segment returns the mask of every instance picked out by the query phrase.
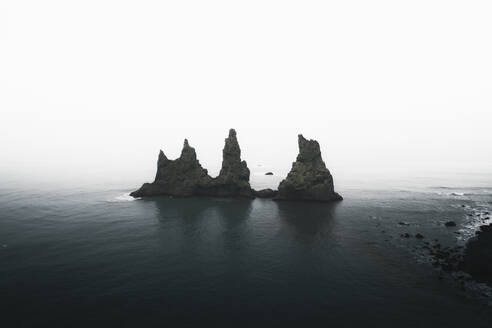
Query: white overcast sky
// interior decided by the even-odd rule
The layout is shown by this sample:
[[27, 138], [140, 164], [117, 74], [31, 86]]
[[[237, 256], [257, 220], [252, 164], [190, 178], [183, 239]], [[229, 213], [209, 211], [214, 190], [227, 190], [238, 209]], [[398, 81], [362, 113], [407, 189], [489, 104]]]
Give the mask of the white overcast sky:
[[325, 161], [335, 175], [360, 178], [370, 173], [411, 175], [428, 170], [480, 172], [492, 168], [492, 1], [307, 1], [120, 1], [8, 1], [0, 0], [0, 171], [7, 174], [71, 177], [124, 176], [152, 179], [158, 150], [162, 148], [169, 157], [177, 157], [185, 136], [196, 149], [201, 163], [213, 173], [220, 165], [223, 142], [230, 127], [236, 128], [244, 157], [254, 171], [259, 165], [285, 174], [297, 154], [297, 133], [320, 141]]

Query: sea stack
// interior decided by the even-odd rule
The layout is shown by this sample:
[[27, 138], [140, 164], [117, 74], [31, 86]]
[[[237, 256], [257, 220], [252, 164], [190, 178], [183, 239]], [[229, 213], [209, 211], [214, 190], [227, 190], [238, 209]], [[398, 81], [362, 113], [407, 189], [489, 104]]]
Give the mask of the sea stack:
[[209, 185], [205, 193], [207, 195], [222, 197], [254, 197], [252, 189], [249, 182], [250, 174], [246, 161], [241, 161], [241, 152], [237, 138], [235, 129], [230, 129], [228, 137], [225, 140], [225, 145], [223, 149], [223, 157], [222, 166], [219, 174]]
[[295, 162], [293, 163], [292, 168], [288, 175], [279, 185], [277, 194], [274, 200], [303, 200], [327, 202], [342, 200], [343, 198], [337, 193], [334, 190], [333, 178], [322, 159], [319, 143], [315, 140], [307, 140], [300, 134], [298, 138], [299, 153]]
[[129, 194], [134, 197], [144, 197], [161, 195], [178, 196], [191, 196], [198, 193], [209, 185], [212, 179], [208, 174], [207, 170], [202, 167], [197, 159], [196, 153], [194, 148], [190, 146], [187, 139], [185, 139], [182, 151], [180, 157], [175, 160], [169, 160], [161, 149], [160, 151], [157, 164], [157, 172], [153, 183], [144, 183], [141, 188]]
[[206, 169], [202, 168], [197, 158], [195, 149], [191, 147], [186, 139], [180, 156], [177, 160], [169, 160], [164, 154], [162, 150], [160, 151], [157, 166], [157, 172], [153, 183], [144, 183], [141, 188], [129, 194], [134, 197], [145, 197], [163, 195], [183, 197], [188, 196], [244, 197], [254, 198], [254, 194], [249, 182], [250, 172], [245, 161], [241, 161], [241, 153], [235, 130], [231, 128], [228, 138], [225, 139], [225, 145], [223, 151], [223, 156], [222, 167], [219, 175], [215, 178], [210, 177]]

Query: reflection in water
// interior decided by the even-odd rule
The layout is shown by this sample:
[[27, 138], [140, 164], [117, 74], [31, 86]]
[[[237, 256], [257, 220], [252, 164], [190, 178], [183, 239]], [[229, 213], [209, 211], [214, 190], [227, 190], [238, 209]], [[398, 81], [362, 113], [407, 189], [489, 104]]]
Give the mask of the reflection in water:
[[304, 237], [314, 237], [321, 233], [325, 232], [331, 228], [335, 218], [335, 210], [339, 203], [295, 202], [278, 201], [279, 217], [283, 220], [296, 231], [297, 234]]
[[248, 219], [251, 211], [252, 205], [253, 200], [249, 199], [215, 199], [215, 205], [220, 219], [222, 223], [226, 229], [231, 229], [240, 225], [247, 219]]
[[186, 222], [193, 222], [201, 218], [204, 211], [213, 206], [213, 203], [206, 199], [204, 199], [199, 197], [193, 198], [155, 197], [145, 201], [154, 203], [158, 211], [158, 217], [160, 221], [168, 220], [171, 218], [179, 218]]
[[204, 243], [208, 245], [225, 242], [224, 248], [229, 248], [231, 243], [235, 243], [238, 239], [247, 237], [247, 220], [250, 215], [253, 201], [249, 199], [237, 199], [198, 197], [183, 198], [157, 197], [150, 200], [155, 204], [157, 211], [161, 229], [160, 235], [161, 239], [174, 239], [179, 243], [182, 250], [188, 249], [193, 249]]
[[227, 199], [200, 197], [183, 198], [157, 197], [150, 200], [155, 204], [158, 211], [158, 216], [160, 221], [164, 221], [173, 218], [178, 218], [186, 224], [195, 225], [202, 220], [208, 220], [212, 218], [219, 218], [223, 225], [229, 227], [233, 227], [239, 224], [248, 218], [251, 208], [252, 199]]

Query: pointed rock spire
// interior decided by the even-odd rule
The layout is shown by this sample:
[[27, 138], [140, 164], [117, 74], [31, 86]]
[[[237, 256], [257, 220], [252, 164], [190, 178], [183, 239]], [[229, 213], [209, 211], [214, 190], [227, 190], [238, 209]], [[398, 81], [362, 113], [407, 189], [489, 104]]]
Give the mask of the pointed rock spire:
[[241, 152], [237, 138], [235, 129], [230, 129], [228, 137], [225, 140], [225, 145], [223, 149], [223, 157], [222, 166], [218, 177], [214, 179], [213, 187], [214, 193], [219, 196], [241, 196], [252, 197], [253, 193], [249, 183], [250, 172], [245, 161], [241, 161]]
[[278, 193], [275, 199], [280, 200], [307, 200], [326, 201], [341, 200], [342, 198], [339, 194], [334, 191], [333, 178], [322, 159], [319, 143], [315, 140], [307, 140], [300, 133], [298, 137], [299, 153], [286, 179], [281, 182], [278, 188]]
[[180, 157], [180, 159], [187, 161], [195, 161], [196, 159], [196, 153], [194, 148], [190, 146], [187, 139], [184, 139], [184, 141], [182, 151]]
[[168, 160], [163, 151], [164, 150], [160, 150], [158, 157], [158, 166], [160, 162], [164, 162], [164, 161]]
[[298, 141], [299, 153], [297, 157], [297, 161], [302, 162], [318, 161], [322, 161], [321, 157], [321, 153], [319, 143], [315, 140], [308, 140], [304, 138], [302, 134], [298, 134]]
[[230, 178], [233, 179], [238, 178], [241, 180], [246, 180], [249, 184], [249, 170], [246, 161], [241, 161], [241, 151], [237, 140], [236, 133], [235, 129], [230, 129], [228, 138], [225, 139], [225, 145], [223, 149], [223, 156], [222, 167], [219, 176], [226, 179]]
[[211, 178], [208, 174], [206, 169], [203, 169], [196, 157], [196, 153], [194, 148], [190, 146], [187, 139], [185, 139], [180, 157], [174, 160], [168, 160], [162, 151], [159, 153], [158, 166], [155, 180], [152, 184], [146, 183], [138, 190], [130, 194], [135, 197], [162, 195], [183, 196], [189, 196], [197, 194], [207, 185], [211, 182]]

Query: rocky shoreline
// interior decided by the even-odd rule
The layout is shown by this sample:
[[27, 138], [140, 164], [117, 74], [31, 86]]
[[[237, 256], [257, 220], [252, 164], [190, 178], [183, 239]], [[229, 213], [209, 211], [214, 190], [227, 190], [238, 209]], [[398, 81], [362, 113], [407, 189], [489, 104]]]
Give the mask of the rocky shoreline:
[[[484, 299], [488, 304], [492, 296], [492, 223], [490, 223], [490, 214], [488, 210], [471, 208], [471, 214], [469, 206], [462, 205], [466, 212], [465, 213], [466, 220], [480, 222], [481, 226], [475, 231], [475, 235], [462, 239], [462, 243], [444, 243], [437, 239], [427, 238], [419, 233], [413, 235], [407, 232], [399, 235], [400, 240], [405, 240], [414, 238], [416, 242], [411, 252], [417, 251], [414, 255], [430, 264], [437, 270], [439, 279], [446, 279], [455, 282], [466, 294], [475, 298]], [[463, 232], [454, 221], [446, 221], [442, 223], [443, 229], [449, 230], [450, 233], [463, 237]], [[405, 222], [398, 222], [398, 226], [410, 226]]]
[[462, 261], [460, 261], [458, 268], [462, 271], [469, 273], [475, 280], [485, 283], [491, 287], [492, 287], [492, 223], [481, 227], [476, 236], [468, 241], [463, 256]]
[[330, 202], [344, 199], [334, 191], [333, 178], [322, 159], [318, 141], [305, 139], [302, 135], [298, 136], [299, 153], [288, 175], [279, 185], [278, 190], [267, 189], [255, 190], [249, 184], [250, 173], [247, 162], [241, 159], [241, 153], [235, 129], [230, 129], [223, 151], [222, 167], [218, 176], [213, 179], [199, 162], [194, 148], [190, 146], [188, 140], [185, 139], [180, 157], [174, 160], [169, 160], [161, 149], [157, 164], [157, 172], [153, 183], [144, 183], [143, 186], [129, 195], [135, 198], [158, 196], [163, 195], [179, 197], [198, 196], [226, 197], [265, 198], [276, 200], [293, 200]]

